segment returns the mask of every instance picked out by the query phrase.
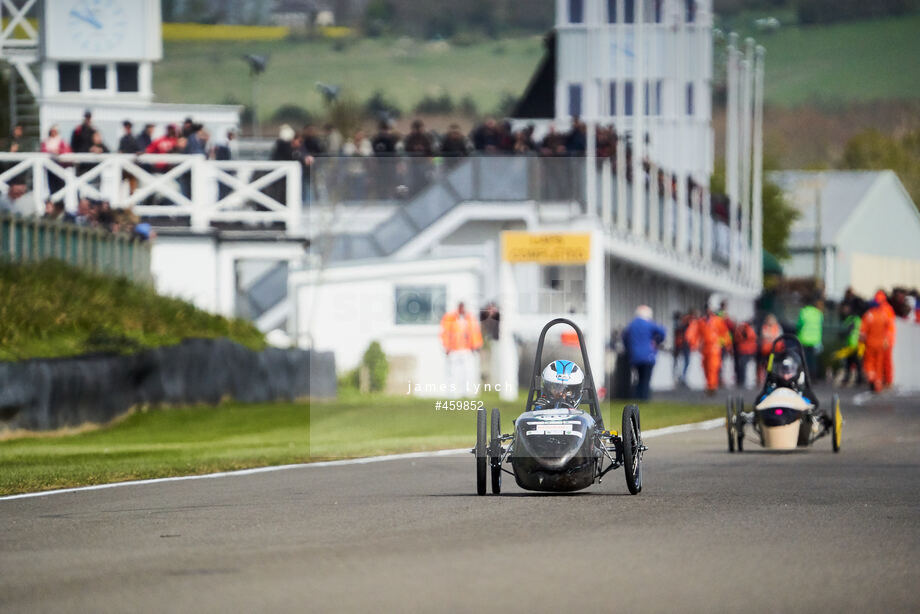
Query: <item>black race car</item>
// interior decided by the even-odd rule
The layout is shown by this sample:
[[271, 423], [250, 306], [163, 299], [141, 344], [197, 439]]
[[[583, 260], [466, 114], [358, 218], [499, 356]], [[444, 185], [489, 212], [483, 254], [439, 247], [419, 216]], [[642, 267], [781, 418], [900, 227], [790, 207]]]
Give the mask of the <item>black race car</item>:
[[[538, 343], [526, 409], [514, 422], [514, 434], [502, 434], [499, 410], [492, 408], [489, 426], [485, 409], [477, 410], [477, 445], [472, 451], [476, 457], [477, 491], [480, 496], [486, 493], [487, 474], [491, 474], [492, 494], [501, 494], [502, 471], [511, 474], [521, 488], [534, 491], [567, 492], [580, 490], [600, 481], [607, 472], [623, 466], [629, 493], [638, 494], [642, 488], [641, 462], [646, 448], [641, 439], [639, 408], [634, 405], [625, 406], [622, 415], [622, 433], [606, 430], [582, 332], [577, 325], [568, 319], [560, 318], [551, 321], [543, 328]], [[549, 407], [538, 405], [543, 344], [548, 330], [558, 324], [568, 325], [576, 332], [582, 356], [584, 378], [582, 394], [574, 406], [562, 403]]]

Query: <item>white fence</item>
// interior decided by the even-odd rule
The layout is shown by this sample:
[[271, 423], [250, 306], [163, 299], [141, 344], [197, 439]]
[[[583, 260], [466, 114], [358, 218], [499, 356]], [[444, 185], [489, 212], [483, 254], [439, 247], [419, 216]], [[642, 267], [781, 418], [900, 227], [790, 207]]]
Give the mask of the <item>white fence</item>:
[[205, 229], [215, 222], [235, 222], [245, 224], [283, 223], [289, 233], [299, 232], [303, 202], [301, 165], [296, 162], [246, 161], [215, 161], [200, 155], [168, 154], [67, 154], [59, 156], [32, 153], [20, 154], [2, 153], [0, 157], [0, 188], [6, 194], [12, 182], [25, 183], [30, 190], [22, 197], [29, 204], [26, 208], [38, 215], [43, 214], [46, 201], [63, 202], [67, 211], [76, 212], [80, 198], [109, 202], [113, 208], [131, 208], [141, 217], [187, 218], [192, 229]]

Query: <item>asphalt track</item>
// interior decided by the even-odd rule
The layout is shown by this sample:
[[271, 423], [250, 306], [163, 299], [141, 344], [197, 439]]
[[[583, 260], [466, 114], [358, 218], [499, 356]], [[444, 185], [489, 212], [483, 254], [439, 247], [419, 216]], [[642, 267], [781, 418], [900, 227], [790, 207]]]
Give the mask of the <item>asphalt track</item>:
[[847, 404], [843, 452], [834, 455], [826, 438], [806, 452], [727, 454], [723, 429], [662, 436], [649, 441], [643, 493], [629, 497], [620, 471], [583, 493], [564, 496], [525, 493], [505, 479], [505, 496], [475, 497], [473, 460], [468, 455], [313, 468], [185, 482], [169, 482], [0, 502], [0, 612], [113, 612], [362, 611], [454, 611], [571, 612], [575, 611], [706, 612], [919, 611], [920, 599], [920, 405], [916, 398], [883, 398], [859, 407]]

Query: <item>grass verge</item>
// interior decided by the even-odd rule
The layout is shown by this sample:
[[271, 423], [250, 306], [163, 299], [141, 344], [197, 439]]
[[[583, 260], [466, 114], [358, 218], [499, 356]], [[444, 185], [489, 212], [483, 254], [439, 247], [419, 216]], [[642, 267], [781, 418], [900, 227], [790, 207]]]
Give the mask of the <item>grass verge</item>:
[[[120, 481], [195, 474], [310, 461], [412, 451], [472, 447], [475, 437], [475, 412], [435, 410], [433, 400], [392, 397], [362, 397], [354, 395], [329, 402], [306, 404], [226, 404], [221, 406], [146, 411], [135, 413], [108, 427], [69, 435], [45, 434], [0, 441], [0, 495]], [[642, 404], [643, 430], [722, 416], [719, 406], [654, 402]], [[511, 431], [511, 419], [519, 414], [524, 403], [503, 403], [494, 398], [484, 398], [485, 407], [496, 406], [503, 410], [503, 431]], [[619, 429], [622, 403], [618, 403], [605, 411], [608, 428]]]

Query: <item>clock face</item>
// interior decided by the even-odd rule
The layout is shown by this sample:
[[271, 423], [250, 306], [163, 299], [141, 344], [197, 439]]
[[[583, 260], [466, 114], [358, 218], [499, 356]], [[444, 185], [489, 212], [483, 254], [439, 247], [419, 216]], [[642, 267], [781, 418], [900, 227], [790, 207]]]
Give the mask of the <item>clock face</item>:
[[113, 50], [123, 41], [129, 27], [128, 18], [120, 2], [116, 0], [74, 0], [69, 3], [67, 18], [67, 34], [77, 48], [93, 54], [102, 53]]

